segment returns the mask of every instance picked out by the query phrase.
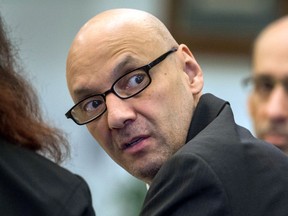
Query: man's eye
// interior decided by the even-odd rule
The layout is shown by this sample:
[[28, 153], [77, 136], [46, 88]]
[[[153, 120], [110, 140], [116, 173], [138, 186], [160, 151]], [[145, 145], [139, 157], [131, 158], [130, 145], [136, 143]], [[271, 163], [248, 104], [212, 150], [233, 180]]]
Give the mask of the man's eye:
[[103, 104], [103, 101], [99, 100], [90, 100], [92, 101], [87, 101], [85, 104], [84, 102], [83, 109], [85, 112], [92, 112], [100, 108], [98, 107], [102, 105], [100, 104]]
[[145, 74], [137, 74], [129, 78], [128, 82], [127, 83], [126, 88], [132, 88], [136, 87], [142, 83], [145, 77]]
[[275, 84], [272, 80], [266, 79], [260, 79], [255, 82], [255, 88], [257, 92], [262, 93], [266, 93], [264, 94], [270, 93], [273, 89]]
[[119, 80], [117, 84], [117, 89], [123, 91], [132, 91], [136, 89], [140, 88], [145, 85], [148, 83], [146, 82], [150, 79], [147, 79], [148, 77], [146, 73], [141, 71], [137, 71], [130, 73], [126, 75]]

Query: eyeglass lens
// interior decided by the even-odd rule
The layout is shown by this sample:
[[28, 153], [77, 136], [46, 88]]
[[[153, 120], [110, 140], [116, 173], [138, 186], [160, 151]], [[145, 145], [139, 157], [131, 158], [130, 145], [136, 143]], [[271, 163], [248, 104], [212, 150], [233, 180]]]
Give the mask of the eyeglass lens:
[[262, 76], [257, 76], [251, 79], [253, 85], [256, 92], [265, 95], [269, 95], [274, 89], [278, 84], [282, 85], [288, 95], [288, 77], [286, 77], [282, 79], [277, 79], [271, 76], [264, 75]]

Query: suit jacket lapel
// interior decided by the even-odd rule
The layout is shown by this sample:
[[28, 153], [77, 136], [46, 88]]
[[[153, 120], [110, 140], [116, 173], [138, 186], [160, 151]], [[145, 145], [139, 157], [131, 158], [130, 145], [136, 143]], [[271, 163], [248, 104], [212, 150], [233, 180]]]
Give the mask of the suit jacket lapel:
[[186, 141], [186, 143], [192, 139], [210, 123], [216, 118], [226, 105], [230, 105], [229, 104], [228, 102], [218, 98], [211, 94], [206, 94], [202, 95], [196, 108], [194, 112], [188, 133]]

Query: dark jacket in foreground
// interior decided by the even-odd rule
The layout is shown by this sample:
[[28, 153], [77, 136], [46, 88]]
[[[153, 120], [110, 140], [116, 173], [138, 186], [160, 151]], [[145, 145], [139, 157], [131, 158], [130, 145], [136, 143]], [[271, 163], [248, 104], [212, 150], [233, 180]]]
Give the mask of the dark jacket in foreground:
[[154, 179], [146, 196], [141, 214], [143, 216], [184, 216], [188, 215], [195, 216], [288, 216], [288, 157], [274, 146], [254, 138], [248, 130], [235, 124], [232, 112], [228, 103], [209, 94], [202, 96], [192, 119], [186, 144], [164, 164]]
[[85, 181], [81, 178], [71, 173], [43, 157], [31, 151], [7, 143], [0, 138], [0, 215], [7, 216], [91, 216], [95, 215], [92, 205], [90, 191]]

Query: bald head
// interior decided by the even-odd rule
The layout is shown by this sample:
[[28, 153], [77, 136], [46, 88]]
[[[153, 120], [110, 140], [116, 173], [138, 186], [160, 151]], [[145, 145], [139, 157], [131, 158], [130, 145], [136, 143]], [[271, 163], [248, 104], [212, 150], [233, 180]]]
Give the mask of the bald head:
[[257, 45], [266, 39], [270, 39], [272, 41], [279, 41], [279, 37], [280, 38], [286, 37], [284, 38], [287, 39], [288, 31], [288, 16], [285, 16], [271, 23], [265, 28], [261, 31], [256, 40], [256, 45]]
[[152, 15], [146, 12], [138, 10], [132, 9], [114, 9], [105, 11], [97, 15], [91, 19], [82, 27], [75, 40], [80, 39], [81, 36], [92, 33], [97, 34], [97, 33], [101, 34], [103, 32], [109, 33], [114, 33], [122, 30], [126, 25], [133, 26], [133, 31], [129, 32], [123, 32], [124, 34], [135, 33], [134, 31], [140, 31], [145, 30], [149, 32], [150, 34], [144, 37], [148, 37], [151, 33], [154, 34], [153, 37], [158, 34], [166, 40], [171, 40], [172, 36], [171, 35], [163, 23], [159, 19]]
[[76, 64], [75, 60], [79, 59], [85, 53], [86, 60], [83, 63], [88, 65], [92, 59], [95, 60], [95, 53], [102, 52], [102, 58], [108, 52], [112, 55], [119, 52], [121, 49], [125, 49], [125, 46], [136, 46], [152, 50], [156, 49], [163, 50], [167, 50], [176, 45], [178, 45], [168, 30], [162, 22], [154, 16], [146, 12], [132, 9], [113, 9], [100, 13], [87, 22], [79, 31], [74, 40], [70, 49], [67, 60], [67, 71], [68, 75], [75, 65]]
[[255, 41], [253, 53], [253, 61], [254, 67], [258, 67], [259, 61], [261, 61], [262, 57], [266, 57], [268, 55], [272, 56], [273, 53], [277, 52], [277, 55], [275, 55], [275, 58], [280, 60], [284, 57], [288, 56], [288, 16], [285, 16], [273, 22], [264, 29], [263, 30], [258, 36]]

